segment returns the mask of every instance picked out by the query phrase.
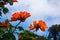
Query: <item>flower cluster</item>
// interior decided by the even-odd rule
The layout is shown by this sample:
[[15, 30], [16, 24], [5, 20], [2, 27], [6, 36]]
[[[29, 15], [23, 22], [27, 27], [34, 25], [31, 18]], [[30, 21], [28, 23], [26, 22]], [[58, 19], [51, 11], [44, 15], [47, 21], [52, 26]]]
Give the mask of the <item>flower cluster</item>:
[[22, 12], [16, 12], [12, 15], [11, 20], [11, 21], [15, 21], [20, 20], [22, 22], [23, 22], [27, 19], [26, 18], [30, 17], [30, 13], [28, 12], [24, 12], [26, 11]]
[[9, 26], [9, 24], [7, 24], [4, 22], [0, 22], [0, 27], [3, 27], [8, 28]]
[[32, 24], [31, 23], [29, 27], [30, 29], [31, 30], [36, 29], [36, 32], [39, 28], [43, 31], [45, 31], [45, 30], [47, 27], [46, 23], [44, 21], [40, 20], [38, 22], [34, 21], [32, 26]]

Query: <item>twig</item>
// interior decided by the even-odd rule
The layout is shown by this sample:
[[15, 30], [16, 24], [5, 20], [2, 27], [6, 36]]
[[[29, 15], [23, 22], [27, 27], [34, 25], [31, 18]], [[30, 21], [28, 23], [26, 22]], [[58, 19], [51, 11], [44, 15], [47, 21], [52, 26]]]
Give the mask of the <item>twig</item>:
[[16, 26], [12, 33], [14, 33], [14, 32], [17, 28], [17, 26], [22, 22], [20, 21]]

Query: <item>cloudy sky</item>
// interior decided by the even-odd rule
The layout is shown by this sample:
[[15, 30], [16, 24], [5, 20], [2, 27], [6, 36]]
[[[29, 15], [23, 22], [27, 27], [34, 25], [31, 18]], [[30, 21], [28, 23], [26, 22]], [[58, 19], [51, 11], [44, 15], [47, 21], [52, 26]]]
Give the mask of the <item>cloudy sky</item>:
[[[22, 26], [26, 29], [28, 29], [28, 26], [33, 23], [34, 20], [39, 21], [37, 20], [42, 20], [46, 22], [47, 26], [49, 27], [53, 24], [60, 24], [60, 0], [18, 0], [18, 2], [16, 4], [15, 2], [13, 6], [10, 6], [8, 3], [6, 6], [9, 10], [9, 11], [7, 15], [10, 20], [11, 15], [15, 12], [20, 11], [27, 11], [31, 13], [31, 17], [28, 18], [25, 22], [20, 24]], [[34, 33], [41, 35], [45, 35], [46, 36], [48, 34], [45, 34], [46, 32], [45, 33], [40, 30]], [[13, 25], [18, 23], [19, 22], [15, 23], [17, 22], [13, 22]], [[5, 17], [4, 15], [3, 18]]]

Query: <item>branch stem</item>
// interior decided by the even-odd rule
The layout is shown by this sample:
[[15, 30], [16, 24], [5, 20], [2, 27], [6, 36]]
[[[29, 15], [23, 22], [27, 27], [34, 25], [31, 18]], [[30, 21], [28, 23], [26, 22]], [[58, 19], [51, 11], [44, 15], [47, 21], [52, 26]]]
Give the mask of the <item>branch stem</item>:
[[21, 22], [21, 21], [15, 26], [15, 29], [13, 31], [13, 34], [15, 30], [16, 32], [17, 27]]

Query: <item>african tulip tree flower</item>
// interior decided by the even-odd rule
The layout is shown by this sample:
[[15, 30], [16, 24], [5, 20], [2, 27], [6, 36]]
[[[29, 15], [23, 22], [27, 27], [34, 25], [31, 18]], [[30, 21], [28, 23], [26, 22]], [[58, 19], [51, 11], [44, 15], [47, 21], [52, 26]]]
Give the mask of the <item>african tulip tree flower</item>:
[[46, 23], [41, 20], [40, 19], [38, 24], [41, 30], [44, 31], [45, 31], [45, 30], [47, 27]]
[[40, 27], [41, 31], [45, 31], [45, 30], [47, 27], [46, 23], [44, 21], [40, 20], [38, 22], [34, 21], [32, 26], [32, 24], [31, 23], [29, 27], [30, 29], [31, 30], [36, 29], [36, 32]]
[[33, 27], [31, 23], [29, 28], [31, 29], [29, 30], [33, 30], [34, 29], [34, 25]]
[[11, 0], [14, 2], [19, 2], [16, 0]]
[[4, 23], [6, 22], [1, 22], [0, 25], [0, 27], [3, 27], [8, 28], [9, 26], [9, 24]]
[[29, 12], [24, 12], [26, 11], [22, 12], [16, 12], [12, 15], [11, 20], [11, 21], [15, 21], [20, 20], [22, 22], [24, 22], [26, 19], [27, 18], [31, 16]]

